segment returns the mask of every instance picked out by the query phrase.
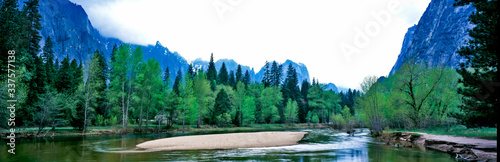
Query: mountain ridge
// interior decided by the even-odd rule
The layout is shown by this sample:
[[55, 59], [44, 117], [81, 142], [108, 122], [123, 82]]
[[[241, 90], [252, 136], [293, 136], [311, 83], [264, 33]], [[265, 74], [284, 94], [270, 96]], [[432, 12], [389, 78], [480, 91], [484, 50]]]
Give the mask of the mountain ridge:
[[466, 44], [466, 40], [470, 38], [467, 31], [475, 26], [468, 21], [469, 14], [470, 15], [476, 10], [472, 5], [460, 6], [453, 6], [456, 0], [432, 0], [416, 26], [410, 27], [405, 36], [401, 50], [397, 60], [390, 72], [389, 75], [393, 74], [400, 68], [403, 63], [410, 61], [415, 61], [415, 63], [424, 63], [430, 66], [448, 66], [458, 68], [460, 63], [464, 62], [466, 60], [456, 52], [459, 48]]

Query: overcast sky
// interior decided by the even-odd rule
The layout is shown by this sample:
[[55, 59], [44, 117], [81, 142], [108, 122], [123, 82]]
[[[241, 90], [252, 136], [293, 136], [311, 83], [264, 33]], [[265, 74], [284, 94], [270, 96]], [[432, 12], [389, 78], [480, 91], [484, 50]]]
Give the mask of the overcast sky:
[[103, 36], [117, 38], [125, 42], [144, 45], [154, 45], [157, 40], [172, 51], [176, 51], [189, 61], [199, 58], [209, 61], [210, 53], [214, 52], [214, 59], [228, 58], [236, 61], [241, 64], [252, 67], [257, 71], [263, 66], [266, 60], [283, 62], [287, 59], [303, 63], [307, 66], [311, 78], [315, 77], [322, 83], [332, 83], [342, 87], [358, 89], [364, 77], [372, 75], [387, 76], [396, 60], [401, 48], [403, 39], [407, 29], [417, 23], [431, 0], [272, 0], [70, 0], [81, 5], [86, 11], [93, 25]]

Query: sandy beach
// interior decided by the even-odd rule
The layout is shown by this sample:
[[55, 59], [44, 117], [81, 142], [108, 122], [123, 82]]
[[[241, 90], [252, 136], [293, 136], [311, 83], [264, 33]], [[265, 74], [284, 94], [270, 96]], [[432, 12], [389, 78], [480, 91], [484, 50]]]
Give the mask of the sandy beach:
[[136, 145], [137, 147], [149, 150], [188, 150], [211, 149], [228, 149], [241, 148], [264, 147], [280, 146], [291, 145], [295, 144], [302, 139], [307, 132], [259, 132], [255, 133], [236, 133], [222, 134], [204, 135], [200, 135], [177, 137], [168, 138], [160, 139], [149, 141]]

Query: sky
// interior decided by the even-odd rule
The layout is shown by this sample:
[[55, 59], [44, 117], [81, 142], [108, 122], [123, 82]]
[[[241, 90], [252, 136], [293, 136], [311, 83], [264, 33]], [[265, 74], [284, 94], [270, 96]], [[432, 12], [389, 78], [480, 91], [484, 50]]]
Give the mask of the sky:
[[399, 55], [404, 37], [409, 27], [417, 23], [431, 0], [276, 0], [70, 0], [81, 5], [87, 13], [92, 24], [103, 36], [117, 38], [127, 43], [146, 45], [153, 45], [158, 41], [172, 51], [176, 51], [186, 59], [192, 61], [198, 58], [209, 60], [212, 52], [215, 60], [224, 58], [233, 59], [240, 64], [252, 67], [257, 71], [268, 61], [284, 62], [288, 59], [305, 64], [308, 69], [310, 78], [316, 78], [322, 83], [333, 83], [341, 87], [359, 89], [359, 85], [366, 76], [387, 76]]

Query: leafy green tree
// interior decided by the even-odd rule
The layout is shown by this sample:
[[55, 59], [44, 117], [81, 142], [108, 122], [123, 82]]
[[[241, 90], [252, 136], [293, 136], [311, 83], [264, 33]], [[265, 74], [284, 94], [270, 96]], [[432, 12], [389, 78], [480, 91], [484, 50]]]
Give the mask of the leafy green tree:
[[182, 117], [183, 133], [184, 131], [185, 123], [193, 124], [197, 119], [198, 106], [196, 100], [195, 96], [194, 98], [193, 82], [190, 77], [190, 73], [186, 73], [181, 83], [179, 90], [180, 90], [180, 94], [181, 106], [180, 108], [182, 112]]
[[256, 121], [256, 106], [255, 97], [248, 95], [249, 96], [245, 96], [245, 97], [242, 104], [241, 111], [242, 124], [244, 124], [248, 125]]
[[220, 84], [224, 85], [228, 85], [229, 78], [228, 73], [226, 68], [225, 63], [222, 63], [222, 65], [219, 71], [218, 78], [217, 82]]
[[126, 130], [127, 126], [128, 115], [127, 110], [126, 103], [126, 97], [127, 93], [126, 89], [128, 80], [127, 75], [129, 72], [128, 68], [129, 64], [128, 60], [130, 56], [130, 46], [127, 44], [125, 44], [120, 46], [117, 52], [116, 52], [114, 61], [111, 62], [112, 69], [110, 83], [111, 90], [110, 88], [111, 97], [110, 101], [118, 104], [121, 108], [123, 129]]
[[148, 76], [150, 76], [150, 89], [148, 97], [148, 106], [146, 110], [146, 129], [148, 129], [149, 123], [149, 115], [150, 113], [157, 114], [159, 110], [158, 107], [163, 105], [163, 101], [162, 100], [164, 96], [164, 95], [161, 90], [162, 86], [162, 82], [161, 75], [162, 71], [160, 67], [160, 63], [155, 59], [148, 59], [147, 65], [148, 67]]
[[307, 91], [309, 91], [307, 96], [308, 102], [308, 106], [313, 110], [311, 111], [315, 111], [320, 120], [320, 122], [325, 122], [325, 111], [327, 104], [324, 97], [323, 90], [320, 84], [315, 84]]
[[375, 135], [381, 133], [385, 127], [386, 123], [386, 118], [384, 114], [383, 110], [386, 106], [383, 101], [384, 101], [384, 97], [381, 92], [381, 88], [377, 82], [377, 77], [373, 76], [365, 77], [365, 78], [361, 84], [361, 90], [366, 94], [358, 102], [357, 106], [359, 106], [362, 113], [366, 115], [365, 121], [371, 130]]
[[354, 128], [355, 120], [354, 122], [354, 117], [352, 116], [350, 108], [346, 106], [344, 106], [344, 108], [342, 110], [342, 115], [345, 122], [345, 129], [350, 130], [352, 130]]
[[298, 118], [298, 105], [296, 101], [292, 101], [292, 99], [288, 99], [288, 101], [286, 105], [285, 112], [285, 118], [286, 118], [285, 122], [288, 123], [293, 123], [297, 122]]
[[193, 84], [193, 88], [196, 99], [198, 103], [198, 107], [197, 122], [197, 128], [200, 128], [201, 122], [202, 113], [206, 111], [208, 102], [209, 96], [211, 92], [210, 88], [210, 84], [206, 77], [207, 77], [205, 73], [201, 72], [200, 72], [194, 77]]
[[473, 29], [469, 31], [469, 35], [472, 39], [468, 40], [467, 45], [462, 47], [457, 51], [461, 56], [465, 57], [467, 61], [460, 64], [460, 68], [456, 70], [463, 78], [459, 80], [463, 85], [458, 92], [463, 95], [463, 102], [461, 107], [467, 112], [463, 120], [467, 126], [472, 127], [485, 126], [496, 127], [496, 119], [498, 119], [498, 113], [496, 111], [500, 106], [500, 70], [500, 64], [498, 59], [500, 58], [498, 31], [499, 27], [498, 22], [500, 15], [497, 0], [456, 0], [456, 5], [458, 6], [471, 4], [477, 11], [469, 16], [469, 21], [476, 25]]
[[260, 119], [264, 121], [261, 122], [273, 123], [276, 122], [280, 120], [280, 114], [278, 110], [278, 105], [281, 104], [283, 99], [282, 94], [278, 87], [274, 86], [275, 87], [269, 87], [264, 89], [261, 93], [260, 100], [262, 108], [261, 111], [261, 115]]

